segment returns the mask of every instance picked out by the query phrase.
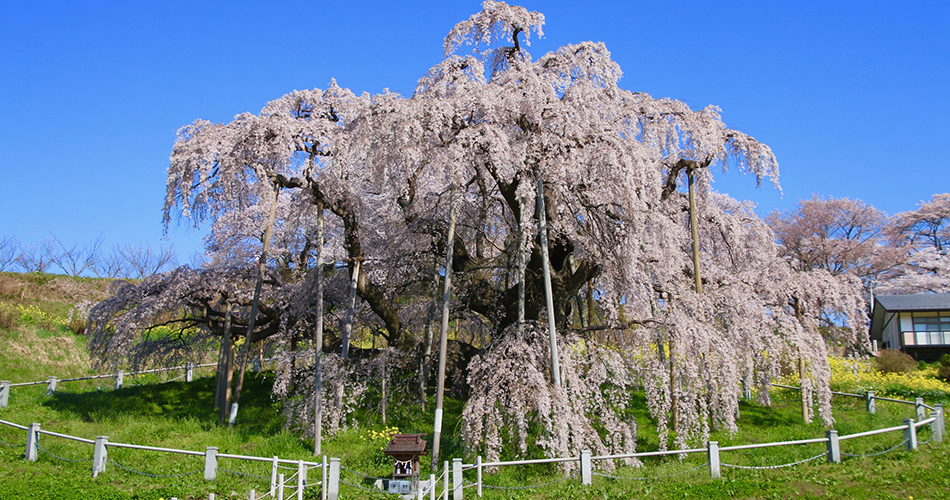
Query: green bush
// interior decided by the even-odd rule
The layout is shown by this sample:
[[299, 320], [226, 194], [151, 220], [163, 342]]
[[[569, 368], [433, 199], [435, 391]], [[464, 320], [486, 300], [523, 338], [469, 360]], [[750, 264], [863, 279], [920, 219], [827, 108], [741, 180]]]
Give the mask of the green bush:
[[939, 365], [937, 371], [937, 378], [950, 383], [950, 354], [944, 354], [939, 361]]
[[875, 360], [875, 368], [882, 373], [908, 373], [917, 369], [918, 363], [909, 355], [900, 351], [891, 349], [885, 349], [880, 351], [879, 355]]

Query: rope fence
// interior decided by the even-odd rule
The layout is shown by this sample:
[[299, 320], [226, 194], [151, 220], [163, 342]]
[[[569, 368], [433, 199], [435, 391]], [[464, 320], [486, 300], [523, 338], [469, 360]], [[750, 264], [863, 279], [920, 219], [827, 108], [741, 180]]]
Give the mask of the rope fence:
[[[480, 456], [474, 464], [463, 464], [460, 458], [453, 460], [438, 477], [432, 473], [427, 481], [419, 481], [416, 492], [420, 499], [426, 490], [432, 499], [440, 485], [444, 499], [451, 493], [454, 499], [462, 498], [464, 490], [475, 488], [480, 498], [483, 488], [496, 490], [519, 491], [545, 488], [580, 478], [581, 485], [591, 485], [594, 476], [614, 480], [647, 481], [693, 473], [706, 468], [714, 479], [721, 477], [721, 468], [752, 470], [768, 470], [797, 466], [826, 457], [829, 463], [840, 463], [843, 458], [875, 457], [901, 449], [916, 450], [919, 444], [941, 443], [946, 432], [943, 405], [926, 405], [919, 397], [914, 402], [875, 396], [871, 390], [864, 395], [836, 392], [832, 395], [865, 399], [868, 413], [874, 413], [876, 401], [891, 402], [915, 406], [917, 419], [905, 419], [903, 425], [839, 436], [836, 430], [829, 430], [823, 438], [718, 447], [718, 442], [710, 441], [705, 448], [655, 451], [617, 455], [593, 456], [586, 450], [579, 457], [483, 462]], [[8, 448], [24, 447], [26, 460], [35, 462], [40, 451], [58, 460], [71, 463], [93, 462], [93, 477], [105, 472], [105, 464], [110, 463], [127, 472], [157, 479], [178, 478], [204, 473], [204, 480], [214, 480], [218, 472], [259, 480], [270, 480], [270, 491], [262, 496], [255, 497], [252, 489], [251, 498], [282, 498], [286, 486], [290, 485], [300, 499], [305, 488], [320, 486], [323, 500], [339, 500], [340, 484], [365, 492], [379, 492], [382, 485], [393, 480], [371, 475], [343, 466], [337, 457], [328, 462], [325, 456], [322, 463], [217, 453], [217, 448], [209, 446], [205, 452], [110, 442], [103, 435], [93, 440], [44, 430], [36, 423], [26, 426], [0, 420], [0, 425], [27, 431], [27, 442], [21, 445], [0, 444]], [[682, 457], [703, 452], [708, 459], [703, 463], [685, 470], [641, 477], [617, 475], [594, 471], [595, 461], [630, 459], [676, 455]], [[122, 448], [204, 457], [204, 468], [180, 473], [162, 474], [140, 471], [109, 456], [109, 451]], [[822, 453], [789, 463], [759, 466], [721, 462], [720, 454], [762, 448], [820, 444], [827, 448]], [[560, 464], [571, 473], [544, 483], [517, 485], [484, 484], [482, 476], [485, 467], [497, 468], [541, 464]], [[900, 432], [905, 435], [899, 443], [882, 451], [864, 454], [841, 452], [840, 441], [873, 436], [892, 432]], [[40, 434], [94, 445], [93, 457], [77, 459], [64, 457], [60, 452], [53, 452], [39, 443]], [[271, 475], [261, 475], [218, 467], [218, 459], [237, 459], [271, 463]], [[107, 377], [101, 375], [94, 377], [59, 380], [52, 376], [49, 381], [12, 384], [3, 380], [0, 396], [4, 401], [9, 397], [10, 387], [46, 383], [49, 389], [55, 390], [57, 382]], [[323, 474], [324, 481], [307, 481], [307, 471], [318, 468]], [[926, 441], [917, 441], [918, 428], [929, 425], [930, 435]], [[478, 475], [475, 481], [464, 479], [463, 472], [473, 471]], [[772, 383], [773, 386], [796, 390], [801, 388]], [[184, 374], [171, 380], [190, 379], [190, 374]], [[188, 365], [188, 371], [196, 367], [215, 365]], [[279, 471], [294, 470], [288, 477]], [[341, 471], [350, 474], [350, 478], [341, 477]], [[123, 375], [121, 371], [115, 375], [119, 382]], [[162, 370], [147, 370], [138, 374]], [[372, 488], [366, 482], [376, 482]]]

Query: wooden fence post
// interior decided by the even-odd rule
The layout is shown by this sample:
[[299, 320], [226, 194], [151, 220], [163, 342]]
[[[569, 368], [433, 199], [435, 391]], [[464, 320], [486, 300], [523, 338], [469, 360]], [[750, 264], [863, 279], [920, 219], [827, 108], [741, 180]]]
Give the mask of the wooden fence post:
[[868, 414], [876, 414], [875, 395], [874, 391], [867, 391], [866, 396], [866, 406]]
[[327, 486], [328, 494], [328, 500], [339, 500], [340, 468], [340, 458], [330, 458], [329, 471], [329, 482]]
[[709, 441], [707, 446], [708, 452], [708, 458], [711, 476], [713, 478], [718, 480], [721, 476], [719, 450], [718, 441]]
[[6, 408], [8, 405], [10, 389], [10, 381], [4, 380], [0, 382], [0, 408]]
[[904, 431], [905, 441], [905, 449], [909, 451], [913, 451], [917, 449], [917, 443], [916, 428], [914, 425], [914, 419], [904, 419], [903, 422], [906, 427]]
[[108, 456], [108, 451], [107, 447], [108, 441], [108, 436], [97, 436], [94, 447], [94, 453], [92, 471], [93, 478], [97, 477], [98, 474], [106, 471], [106, 464]]
[[272, 498], [276, 498], [276, 488], [278, 477], [278, 456], [274, 455], [272, 459], [271, 480], [271, 484], [269, 493]]
[[204, 479], [209, 481], [216, 479], [217, 463], [217, 457], [218, 447], [207, 447], [205, 457]]
[[454, 458], [452, 466], [452, 478], [453, 500], [463, 500], [463, 486], [462, 463], [462, 458]]
[[841, 463], [841, 456], [839, 439], [837, 430], [827, 430], [826, 435], [828, 439], [827, 448], [827, 455], [828, 463], [832, 463], [836, 464]]
[[307, 473], [307, 469], [304, 464], [303, 460], [298, 460], [297, 479], [297, 500], [303, 500], [304, 489], [306, 485]]
[[38, 444], [40, 427], [41, 427], [39, 423], [31, 423], [28, 429], [28, 433], [25, 454], [26, 460], [34, 462], [37, 460], [38, 450]]
[[580, 457], [580, 471], [582, 483], [584, 485], [591, 485], [592, 483], [591, 456], [591, 452], [588, 450], [582, 450]]
[[323, 454], [322, 459], [322, 481], [321, 485], [322, 495], [322, 500], [327, 500], [328, 469], [328, 463], [327, 456]]
[[51, 376], [48, 378], [46, 394], [48, 395], [52, 394], [56, 392], [58, 379], [54, 376]]
[[476, 460], [476, 469], [477, 495], [479, 498], [482, 497], [482, 457], [477, 455]]
[[942, 442], [945, 432], [945, 422], [944, 409], [942, 404], [936, 404], [934, 414], [935, 420], [931, 425], [933, 440], [936, 442]]

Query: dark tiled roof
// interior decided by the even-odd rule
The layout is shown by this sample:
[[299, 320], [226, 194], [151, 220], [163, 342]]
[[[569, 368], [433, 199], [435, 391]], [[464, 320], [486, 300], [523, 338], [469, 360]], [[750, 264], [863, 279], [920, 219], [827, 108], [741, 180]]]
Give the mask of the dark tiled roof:
[[875, 297], [870, 330], [870, 338], [879, 340], [883, 339], [882, 331], [887, 322], [886, 314], [902, 311], [933, 311], [950, 310], [950, 294], [915, 294], [911, 295], [880, 295]]
[[875, 301], [890, 312], [901, 311], [920, 311], [943, 310], [950, 310], [950, 294], [917, 294], [913, 295], [883, 295], [875, 297]]

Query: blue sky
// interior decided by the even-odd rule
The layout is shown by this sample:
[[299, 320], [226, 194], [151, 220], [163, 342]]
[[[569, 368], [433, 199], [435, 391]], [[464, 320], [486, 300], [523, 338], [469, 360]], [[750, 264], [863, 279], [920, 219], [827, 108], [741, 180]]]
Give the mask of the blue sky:
[[[68, 244], [85, 244], [100, 236], [106, 245], [173, 245], [183, 263], [200, 248], [201, 234], [186, 222], [170, 228], [165, 241], [161, 221], [166, 169], [177, 128], [200, 118], [224, 123], [243, 111], [258, 112], [267, 102], [295, 89], [325, 88], [331, 78], [357, 92], [381, 92], [385, 87], [409, 96], [419, 76], [441, 59], [442, 39], [453, 25], [481, 9], [478, 1], [225, 2], [221, 1], [104, 2], [3, 2], [0, 21], [0, 236], [14, 236], [29, 245], [54, 235]], [[586, 1], [525, 1], [520, 5], [546, 14], [545, 37], [527, 48], [535, 58], [564, 44], [590, 40], [604, 42], [625, 73], [620, 85], [630, 90], [683, 100], [693, 108], [720, 105], [725, 123], [771, 145], [779, 160], [784, 195], [767, 184], [756, 191], [753, 179], [734, 172], [717, 175], [715, 189], [757, 203], [760, 216], [776, 209], [786, 210], [811, 194], [862, 199], [890, 214], [914, 209], [918, 202], [950, 189], [946, 156], [950, 133], [950, 2], [808, 1], [804, 2]]]

